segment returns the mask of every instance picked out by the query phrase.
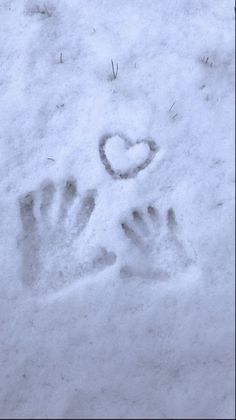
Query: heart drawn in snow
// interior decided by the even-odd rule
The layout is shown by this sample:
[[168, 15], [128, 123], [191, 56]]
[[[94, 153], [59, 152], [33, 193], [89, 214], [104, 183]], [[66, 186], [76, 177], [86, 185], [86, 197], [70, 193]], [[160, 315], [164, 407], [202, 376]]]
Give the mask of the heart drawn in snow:
[[114, 133], [116, 134], [107, 134], [102, 137], [99, 144], [99, 151], [101, 160], [104, 165], [107, 172], [115, 179], [126, 179], [135, 177], [139, 172], [147, 167], [153, 160], [158, 150], [156, 143], [150, 139], [137, 140], [136, 142], [132, 142], [122, 134]]

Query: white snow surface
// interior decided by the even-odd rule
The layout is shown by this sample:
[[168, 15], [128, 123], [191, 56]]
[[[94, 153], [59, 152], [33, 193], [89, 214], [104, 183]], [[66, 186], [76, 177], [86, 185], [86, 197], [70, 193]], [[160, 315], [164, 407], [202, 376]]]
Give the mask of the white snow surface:
[[[0, 217], [1, 302], [0, 307], [0, 418], [121, 418], [160, 418], [234, 418], [234, 73], [234, 2], [227, 0], [0, 0]], [[113, 77], [111, 61], [119, 66], [117, 77]]]

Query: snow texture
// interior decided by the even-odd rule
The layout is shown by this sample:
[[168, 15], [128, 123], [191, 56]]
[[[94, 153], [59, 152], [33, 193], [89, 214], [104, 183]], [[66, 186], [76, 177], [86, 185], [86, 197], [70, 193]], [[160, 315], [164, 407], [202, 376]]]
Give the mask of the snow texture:
[[234, 108], [234, 3], [228, 0], [0, 0], [0, 218], [1, 303], [0, 308], [0, 418], [100, 418], [105, 419], [234, 418]]

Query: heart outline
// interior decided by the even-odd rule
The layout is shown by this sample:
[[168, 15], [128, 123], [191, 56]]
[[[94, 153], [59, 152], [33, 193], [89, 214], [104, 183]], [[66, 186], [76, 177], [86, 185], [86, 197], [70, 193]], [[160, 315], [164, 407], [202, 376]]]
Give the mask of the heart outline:
[[[128, 179], [136, 177], [140, 171], [144, 170], [153, 160], [155, 156], [159, 149], [154, 140], [150, 138], [137, 140], [136, 142], [132, 142], [132, 141], [122, 133], [116, 132], [114, 133], [108, 133], [102, 136], [99, 143], [99, 152], [100, 158], [107, 172], [111, 175], [113, 179]], [[119, 136], [123, 140], [125, 145], [125, 149], [128, 150], [138, 144], [148, 144], [149, 152], [147, 158], [140, 164], [134, 168], [129, 169], [125, 171], [117, 171], [113, 169], [112, 165], [107, 156], [105, 148], [109, 140], [115, 136]]]

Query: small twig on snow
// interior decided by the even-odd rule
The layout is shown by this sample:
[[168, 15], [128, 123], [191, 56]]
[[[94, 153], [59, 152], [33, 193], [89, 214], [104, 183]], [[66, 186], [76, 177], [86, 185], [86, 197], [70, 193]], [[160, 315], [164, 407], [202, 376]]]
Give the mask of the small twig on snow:
[[172, 105], [169, 109], [168, 111], [170, 112], [175, 104], [177, 102], [174, 101]]
[[111, 60], [112, 70], [113, 76], [113, 80], [115, 80], [117, 78], [118, 74], [118, 62], [116, 65], [116, 71], [114, 65], [113, 60]]

